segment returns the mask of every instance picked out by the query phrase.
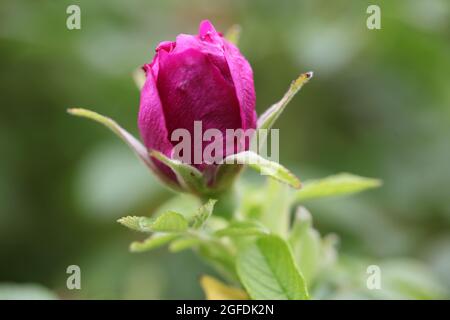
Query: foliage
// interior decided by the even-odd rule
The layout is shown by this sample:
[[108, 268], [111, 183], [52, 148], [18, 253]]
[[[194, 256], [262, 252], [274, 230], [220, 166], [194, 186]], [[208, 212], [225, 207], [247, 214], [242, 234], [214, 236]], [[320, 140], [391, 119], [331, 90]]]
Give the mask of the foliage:
[[[276, 218], [289, 224], [283, 228], [276, 227], [264, 223], [264, 211], [272, 206], [273, 197], [267, 197], [265, 201], [259, 203], [259, 207], [256, 211], [251, 203], [254, 196], [255, 187], [240, 185], [241, 201], [232, 218], [228, 220], [211, 215], [214, 211], [215, 200], [209, 200], [195, 212], [175, 212], [171, 210], [163, 212], [152, 219], [145, 217], [126, 217], [119, 219], [120, 223], [129, 228], [145, 233], [152, 232], [147, 240], [132, 243], [131, 250], [140, 252], [151, 250], [167, 244], [172, 252], [176, 252], [190, 248], [194, 250], [214, 267], [232, 284], [238, 281], [245, 289], [250, 297], [256, 299], [309, 299], [308, 289], [313, 287], [318, 275], [335, 263], [335, 242], [332, 236], [322, 238], [313, 227], [310, 214], [302, 207], [298, 207], [293, 223], [289, 223], [290, 210], [279, 212]], [[333, 192], [328, 192], [316, 197], [326, 197], [355, 192], [355, 189], [348, 189], [346, 180], [341, 185], [335, 182]], [[284, 197], [284, 207], [294, 208], [299, 199], [298, 192], [293, 189], [287, 189], [289, 196]], [[286, 190], [277, 182], [269, 180], [266, 187], [257, 191], [264, 197], [264, 192], [273, 191], [278, 188], [279, 195], [286, 195]], [[369, 188], [373, 185], [367, 184], [360, 187], [358, 192]], [[367, 178], [352, 176], [362, 182]], [[289, 230], [283, 234], [278, 233], [281, 229]], [[322, 181], [329, 182], [331, 178], [327, 178]], [[311, 183], [306, 180], [305, 185]], [[283, 218], [282, 213], [288, 216]]]

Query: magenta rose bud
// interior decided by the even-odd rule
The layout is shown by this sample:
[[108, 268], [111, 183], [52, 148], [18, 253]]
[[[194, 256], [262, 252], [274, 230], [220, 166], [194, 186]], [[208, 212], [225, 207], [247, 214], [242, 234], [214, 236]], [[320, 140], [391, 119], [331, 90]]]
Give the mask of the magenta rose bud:
[[[178, 141], [172, 141], [172, 133], [178, 129], [186, 129], [194, 140], [194, 125], [196, 121], [201, 121], [201, 130], [216, 129], [220, 131], [225, 140], [227, 129], [256, 129], [255, 94], [252, 70], [248, 62], [236, 46], [225, 39], [221, 34], [216, 31], [208, 20], [201, 22], [198, 35], [178, 35], [175, 42], [166, 41], [159, 44], [152, 62], [143, 67], [146, 74], [146, 81], [141, 92], [140, 107], [138, 119], [138, 124], [141, 136], [147, 149], [159, 151], [168, 157], [173, 158], [174, 148]], [[194, 153], [199, 151], [192, 140], [192, 153], [190, 163], [202, 172], [210, 172], [211, 165], [204, 163], [203, 157], [199, 163], [194, 160]], [[172, 180], [176, 181], [176, 177], [169, 167], [153, 159], [159, 170]], [[200, 145], [201, 153], [212, 141], [202, 141]], [[223, 156], [229, 155], [229, 150], [224, 149]]]

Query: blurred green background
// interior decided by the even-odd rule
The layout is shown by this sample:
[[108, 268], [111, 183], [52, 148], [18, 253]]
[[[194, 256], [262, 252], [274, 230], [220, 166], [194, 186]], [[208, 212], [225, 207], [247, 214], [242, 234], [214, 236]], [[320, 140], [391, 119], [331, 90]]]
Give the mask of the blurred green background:
[[[62, 298], [143, 299], [204, 298], [197, 280], [201, 274], [213, 272], [191, 252], [170, 254], [164, 249], [139, 255], [127, 252], [129, 242], [140, 238], [114, 221], [126, 214], [147, 215], [170, 196], [120, 140], [98, 125], [66, 115], [66, 108], [78, 106], [92, 109], [115, 119], [132, 133], [137, 134], [136, 116], [139, 104], [139, 93], [131, 77], [133, 70], [152, 59], [155, 46], [162, 40], [173, 40], [178, 33], [196, 33], [200, 21], [209, 18], [221, 32], [236, 23], [242, 25], [241, 50], [253, 66], [259, 114], [282, 96], [291, 81], [301, 72], [313, 70], [316, 76], [291, 103], [277, 124], [281, 141], [280, 161], [303, 179], [320, 177], [342, 171], [384, 179], [383, 188], [349, 198], [324, 200], [308, 205], [321, 233], [335, 232], [341, 238], [339, 248], [341, 255], [368, 259], [376, 264], [387, 259], [412, 258], [449, 292], [450, 287], [450, 4], [447, 0], [361, 1], [294, 0], [290, 1], [136, 1], [33, 1], [3, 0], [0, 5], [0, 151], [0, 287], [12, 294], [18, 285], [39, 291], [33, 284], [48, 288]], [[66, 267], [72, 264], [80, 265], [82, 273], [82, 291], [66, 289]], [[368, 4], [381, 6], [382, 30], [368, 30], [366, 26]], [[67, 30], [66, 9], [72, 3], [81, 7], [81, 30]]]

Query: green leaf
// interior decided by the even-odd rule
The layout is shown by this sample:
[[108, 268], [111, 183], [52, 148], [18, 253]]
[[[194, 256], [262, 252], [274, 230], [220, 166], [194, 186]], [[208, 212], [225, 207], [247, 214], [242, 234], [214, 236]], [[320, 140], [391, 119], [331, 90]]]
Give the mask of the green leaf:
[[177, 234], [161, 234], [157, 233], [152, 235], [148, 238], [145, 240], [141, 242], [135, 242], [131, 243], [130, 247], [130, 251], [135, 252], [142, 252], [154, 249], [164, 245], [175, 239], [180, 236]]
[[148, 222], [149, 218], [145, 217], [133, 216], [128, 216], [118, 219], [117, 222], [118, 222], [126, 227], [127, 227], [133, 230], [143, 232], [148, 232], [152, 231], [148, 228]]
[[231, 222], [229, 226], [223, 229], [217, 230], [214, 234], [219, 237], [230, 237], [251, 236], [257, 236], [266, 235], [270, 232], [262, 225], [258, 223], [250, 221], [235, 221]]
[[305, 208], [301, 206], [299, 206], [296, 211], [291, 231], [291, 237], [295, 237], [299, 236], [303, 233], [308, 229], [312, 227], [312, 217], [310, 212]]
[[236, 46], [238, 46], [239, 41], [241, 32], [241, 27], [238, 25], [232, 25], [227, 31], [225, 34], [225, 38]]
[[235, 261], [235, 253], [227, 246], [223, 243], [218, 241], [202, 241], [198, 248], [198, 254], [219, 271], [222, 275], [228, 279], [233, 280], [237, 280]]
[[127, 227], [134, 230], [142, 232], [182, 232], [188, 229], [188, 222], [184, 216], [176, 212], [172, 211], [168, 211], [153, 219], [145, 217], [130, 216], [124, 217], [119, 219], [118, 222]]
[[67, 109], [67, 111], [69, 114], [90, 119], [104, 125], [112, 131], [124, 141], [135, 153], [153, 172], [164, 184], [168, 186], [177, 191], [181, 190], [179, 186], [165, 176], [156, 168], [154, 164], [149, 157], [147, 149], [134, 137], [110, 118], [104, 116], [92, 111], [86, 109], [78, 108]]
[[160, 232], [182, 232], [188, 229], [188, 221], [184, 217], [184, 216], [179, 213], [172, 211], [168, 211], [157, 217], [156, 219], [149, 221], [147, 226], [151, 231]]
[[174, 196], [165, 202], [160, 205], [154, 212], [154, 216], [158, 216], [168, 211], [174, 211], [179, 213], [183, 215], [187, 220], [191, 220], [193, 216], [202, 204], [199, 198], [193, 195], [186, 193], [179, 193]]
[[210, 198], [206, 203], [199, 208], [198, 209], [196, 213], [193, 217], [191, 223], [191, 227], [195, 229], [198, 229], [202, 227], [206, 221], [211, 215], [213, 211], [215, 203], [218, 201]]
[[253, 243], [240, 249], [237, 256], [237, 271], [240, 279], [252, 299], [265, 300], [298, 300], [309, 299], [306, 284], [301, 274], [294, 263], [292, 255], [286, 242], [277, 236], [272, 235], [259, 238]]
[[267, 175], [279, 181], [287, 184], [295, 188], [300, 188], [301, 184], [298, 178], [294, 175], [287, 169], [281, 165], [275, 162], [270, 161], [260, 156], [252, 151], [246, 151], [230, 155], [223, 160], [223, 162], [229, 164], [236, 163], [241, 164], [245, 164], [258, 171], [263, 175]]
[[312, 220], [311, 215], [304, 207], [299, 207], [296, 212], [295, 219], [293, 224], [292, 231], [289, 237], [289, 242], [291, 245], [294, 258], [306, 281], [310, 286], [321, 266], [321, 262], [322, 242], [319, 234], [316, 230], [312, 228]]
[[[264, 129], [269, 130], [284, 110], [287, 105], [295, 95], [302, 87], [306, 83], [312, 78], [313, 74], [312, 72], [307, 72], [302, 74], [295, 80], [291, 83], [290, 87], [283, 97], [280, 101], [273, 105], [267, 110], [258, 118], [257, 125], [258, 130]], [[263, 140], [258, 142], [262, 145]]]
[[345, 173], [334, 175], [322, 179], [309, 181], [305, 182], [302, 189], [296, 192], [295, 197], [296, 201], [303, 201], [318, 198], [350, 194], [360, 192], [369, 189], [378, 187], [382, 184], [380, 180], [371, 178], [367, 178]]
[[174, 253], [194, 247], [200, 244], [201, 243], [201, 239], [193, 237], [185, 237], [187, 238], [176, 239], [170, 243], [169, 248], [170, 251]]
[[259, 220], [262, 223], [270, 229], [272, 233], [280, 235], [284, 237], [287, 233], [289, 229], [291, 213], [292, 195], [292, 190], [289, 186], [272, 179], [268, 179], [266, 182], [266, 186], [260, 191], [262, 194], [262, 199], [260, 200], [261, 206], [262, 204]]
[[208, 230], [213, 232], [224, 228], [227, 226], [228, 226], [229, 222], [228, 220], [222, 217], [216, 215], [212, 215], [208, 220], [207, 224]]
[[180, 161], [175, 159], [171, 159], [167, 157], [163, 154], [155, 150], [150, 151], [150, 156], [152, 156], [159, 160], [166, 165], [171, 168], [177, 177], [178, 181], [182, 185], [184, 189], [188, 190], [195, 194], [198, 194], [205, 190], [205, 186], [202, 173], [194, 167], [190, 165], [183, 163]]

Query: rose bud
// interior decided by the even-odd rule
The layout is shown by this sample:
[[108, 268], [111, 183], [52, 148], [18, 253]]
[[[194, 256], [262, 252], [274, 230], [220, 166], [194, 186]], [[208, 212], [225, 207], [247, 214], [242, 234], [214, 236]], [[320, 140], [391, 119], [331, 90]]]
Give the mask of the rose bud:
[[[252, 70], [248, 62], [242, 55], [236, 46], [217, 32], [209, 21], [202, 21], [198, 35], [179, 34], [175, 42], [162, 42], [156, 49], [156, 54], [152, 62], [143, 66], [146, 75], [143, 86], [139, 76], [135, 79], [141, 90], [141, 95], [138, 125], [144, 145], [112, 119], [83, 108], [72, 108], [67, 110], [70, 114], [90, 119], [106, 126], [122, 139], [165, 185], [176, 191], [193, 193], [203, 199], [227, 197], [229, 187], [245, 165], [277, 180], [299, 189], [301, 184], [298, 178], [278, 163], [277, 158], [267, 160], [266, 138], [274, 123], [294, 96], [312, 76], [312, 72], [303, 73], [292, 83], [283, 97], [268, 109], [257, 119], [255, 109], [255, 94]], [[271, 147], [275, 142], [271, 136]], [[232, 212], [225, 207], [223, 211]]]
[[[190, 134], [191, 140], [190, 148], [191, 154], [187, 158], [182, 156], [183, 162], [192, 165], [203, 174], [209, 187], [214, 183], [217, 167], [216, 163], [211, 164], [204, 159], [203, 150], [214, 141], [203, 141], [203, 133], [209, 129], [215, 129], [226, 140], [226, 129], [256, 129], [255, 94], [252, 69], [237, 47], [217, 32], [209, 21], [202, 21], [197, 35], [178, 34], [175, 42], [166, 41], [159, 44], [152, 62], [143, 66], [147, 78], [141, 92], [138, 125], [143, 142], [149, 151], [155, 150], [160, 152], [170, 159], [177, 159], [174, 150], [179, 141], [172, 136], [177, 129], [183, 129]], [[178, 183], [175, 173], [167, 166], [154, 157], [151, 157], [155, 165], [168, 179]], [[226, 149], [228, 141], [222, 141], [224, 149], [215, 156], [222, 158], [238, 151], [235, 147]], [[201, 132], [193, 132], [199, 128], [197, 121], [201, 121]], [[248, 149], [247, 141], [243, 149]]]

